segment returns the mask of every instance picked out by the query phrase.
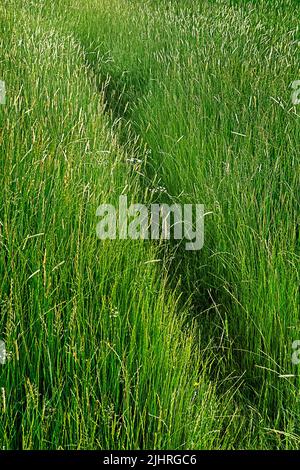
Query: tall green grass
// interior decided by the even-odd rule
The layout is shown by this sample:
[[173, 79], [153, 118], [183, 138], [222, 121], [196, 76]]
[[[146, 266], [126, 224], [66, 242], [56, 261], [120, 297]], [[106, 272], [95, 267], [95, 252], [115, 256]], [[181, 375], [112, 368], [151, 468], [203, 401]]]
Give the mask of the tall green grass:
[[1, 109], [1, 275], [1, 336], [11, 357], [0, 370], [1, 391], [0, 440], [2, 449], [121, 449], [136, 448], [229, 447], [236, 438], [225, 432], [228, 427], [239, 429], [239, 418], [231, 395], [219, 397], [208, 373], [209, 365], [202, 359], [196, 326], [184, 327], [187, 303], [180, 300], [180, 289], [169, 290], [167, 262], [160, 248], [139, 242], [124, 241], [102, 242], [96, 238], [96, 208], [102, 202], [116, 202], [122, 191], [135, 201], [140, 197], [139, 172], [127, 161], [137, 156], [138, 148], [132, 144], [130, 154], [118, 142], [118, 127], [105, 115], [103, 99], [93, 75], [86, 65], [84, 49], [68, 31], [61, 33], [66, 24], [64, 14], [51, 10], [51, 3], [36, 2], [15, 10], [15, 2], [9, 2], [1, 13], [1, 77], [6, 81], [7, 103]]
[[298, 8], [295, 2], [203, 2], [105, 2], [100, 2], [97, 15], [94, 2], [81, 17], [77, 33], [87, 52], [88, 60], [102, 81], [106, 74], [111, 78], [111, 87], [121, 95], [119, 101], [112, 100], [113, 111], [132, 124], [149, 151], [148, 175], [160, 184], [175, 201], [204, 203], [207, 208], [205, 248], [199, 253], [177, 256], [176, 263], [180, 261], [184, 292], [192, 293], [195, 316], [199, 318], [199, 326], [216, 352], [216, 358], [222, 357], [225, 377], [229, 374], [239, 374], [244, 382], [240, 399], [247, 409], [255, 408], [261, 423], [254, 433], [265, 435], [259, 445], [267, 447], [274, 436], [275, 447], [297, 447], [299, 443], [299, 409], [298, 394], [299, 382], [297, 370], [291, 363], [291, 344], [297, 334], [299, 322], [299, 242], [297, 229], [299, 222], [299, 202], [297, 195], [299, 184], [299, 116], [290, 99], [290, 84], [299, 75], [299, 47]]
[[[290, 83], [299, 77], [298, 8], [295, 2], [207, 2], [96, 0], [51, 2], [34, 0], [20, 7], [12, 0], [0, 12], [0, 79], [5, 80], [8, 92], [6, 105], [0, 107], [1, 217], [1, 304], [0, 333], [11, 356], [0, 370], [0, 445], [6, 449], [30, 449], [249, 448], [297, 448], [299, 444], [299, 380], [296, 366], [291, 363], [291, 344], [297, 337], [299, 321], [299, 249], [298, 242], [299, 116], [290, 101]], [[116, 203], [123, 192], [136, 202], [166, 197], [177, 202], [204, 203], [207, 209], [204, 250], [187, 254], [179, 247], [156, 246], [150, 242], [96, 240], [96, 207], [102, 203]], [[143, 163], [130, 165], [133, 157]]]

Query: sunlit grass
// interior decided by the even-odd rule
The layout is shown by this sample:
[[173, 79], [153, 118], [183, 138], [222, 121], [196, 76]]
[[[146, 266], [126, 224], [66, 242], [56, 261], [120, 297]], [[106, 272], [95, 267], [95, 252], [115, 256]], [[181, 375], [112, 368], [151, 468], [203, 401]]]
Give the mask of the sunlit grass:
[[[0, 106], [0, 141], [2, 188], [0, 199], [1, 269], [0, 339], [4, 340], [11, 357], [0, 369], [0, 444], [3, 449], [84, 448], [126, 449], [153, 448], [299, 448], [299, 381], [297, 367], [291, 364], [292, 345], [299, 331], [299, 114], [290, 101], [290, 83], [299, 77], [299, 9], [294, 2], [242, 2], [218, 1], [188, 2], [104, 0], [79, 2], [68, 0], [55, 7], [50, 2], [34, 1], [16, 9], [14, 1], [7, 1], [0, 18], [0, 79], [5, 80], [8, 95], [5, 106]], [[144, 202], [154, 187], [164, 187], [171, 200], [206, 204], [205, 249], [195, 253], [133, 241], [100, 242], [96, 237], [96, 208], [100, 203], [115, 202], [125, 191], [133, 201]], [[129, 163], [132, 157], [143, 161], [138, 169]]]

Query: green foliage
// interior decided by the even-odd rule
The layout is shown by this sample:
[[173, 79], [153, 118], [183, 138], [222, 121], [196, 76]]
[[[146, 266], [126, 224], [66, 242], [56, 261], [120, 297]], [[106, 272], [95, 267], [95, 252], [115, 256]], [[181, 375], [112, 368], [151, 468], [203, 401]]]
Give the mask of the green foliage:
[[[290, 83], [299, 78], [299, 9], [292, 0], [283, 2], [101, 0], [31, 1], [20, 7], [15, 0], [10, 0], [0, 10], [0, 78], [6, 82], [7, 103], [0, 107], [0, 167], [2, 186], [0, 199], [1, 271], [0, 336], [11, 356], [0, 368], [0, 446], [6, 449], [146, 449], [188, 448], [207, 449], [268, 448], [290, 449], [299, 448], [299, 380], [297, 367], [291, 363], [292, 344], [299, 331], [299, 146], [299, 112], [290, 102]], [[164, 187], [170, 201], [206, 204], [205, 245], [202, 251], [185, 253], [181, 247], [119, 240], [102, 242], [96, 238], [96, 208], [100, 203], [116, 202], [123, 192], [138, 203], [148, 199], [153, 189]], [[138, 167], [129, 163], [133, 157], [143, 161]]]

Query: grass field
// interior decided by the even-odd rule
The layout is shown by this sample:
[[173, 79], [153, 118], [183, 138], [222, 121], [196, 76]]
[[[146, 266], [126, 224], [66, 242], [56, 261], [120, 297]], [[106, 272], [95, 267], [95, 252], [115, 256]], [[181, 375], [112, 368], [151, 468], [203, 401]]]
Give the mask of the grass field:
[[[300, 57], [299, 2], [291, 0], [212, 0], [61, 0], [54, 3], [49, 0], [4, 0], [0, 7], [0, 79], [6, 82], [6, 102], [0, 106], [0, 166], [2, 189], [0, 196], [0, 339], [4, 341], [9, 355], [0, 369], [0, 449], [298, 449], [300, 445], [299, 365], [292, 364], [292, 343], [299, 338], [299, 258], [300, 108], [291, 103], [291, 83], [300, 79]], [[202, 251], [185, 251], [181, 243], [134, 240], [99, 240], [96, 236], [96, 210], [100, 203], [116, 204], [120, 195], [126, 193], [130, 201], [205, 204], [205, 243]]]

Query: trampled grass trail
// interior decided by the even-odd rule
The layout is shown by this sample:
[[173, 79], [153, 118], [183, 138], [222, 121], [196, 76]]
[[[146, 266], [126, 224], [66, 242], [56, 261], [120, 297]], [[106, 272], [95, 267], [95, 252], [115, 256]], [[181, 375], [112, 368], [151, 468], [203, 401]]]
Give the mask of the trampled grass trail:
[[[6, 82], [7, 102], [0, 106], [0, 158], [2, 185], [0, 200], [1, 270], [0, 339], [4, 340], [10, 357], [0, 368], [0, 447], [7, 449], [176, 449], [299, 448], [299, 370], [291, 361], [293, 341], [299, 337], [299, 112], [290, 102], [290, 84], [299, 77], [299, 8], [295, 2], [234, 2], [223, 0], [202, 2], [99, 0], [49, 2], [35, 0], [20, 6], [13, 0], [0, 9], [0, 78]], [[178, 246], [159, 246], [155, 243], [129, 240], [99, 241], [96, 236], [96, 207], [102, 203], [117, 203], [120, 194], [127, 194], [134, 202], [144, 202], [154, 188], [157, 200], [162, 186], [170, 201], [203, 203], [210, 213], [205, 220], [205, 245], [202, 251], [186, 253]]]

